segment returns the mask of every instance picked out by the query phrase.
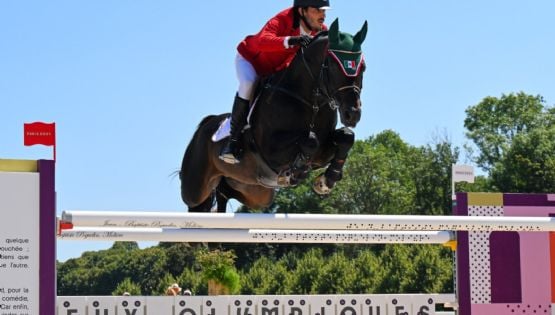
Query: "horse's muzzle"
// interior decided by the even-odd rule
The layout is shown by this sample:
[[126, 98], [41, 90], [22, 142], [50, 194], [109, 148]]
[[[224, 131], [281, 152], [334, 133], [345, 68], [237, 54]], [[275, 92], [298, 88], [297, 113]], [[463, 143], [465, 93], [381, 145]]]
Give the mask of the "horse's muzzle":
[[360, 106], [352, 106], [346, 109], [344, 109], [340, 110], [340, 119], [342, 124], [347, 127], [356, 127], [357, 123], [360, 121], [361, 115], [361, 110], [360, 101], [356, 104]]

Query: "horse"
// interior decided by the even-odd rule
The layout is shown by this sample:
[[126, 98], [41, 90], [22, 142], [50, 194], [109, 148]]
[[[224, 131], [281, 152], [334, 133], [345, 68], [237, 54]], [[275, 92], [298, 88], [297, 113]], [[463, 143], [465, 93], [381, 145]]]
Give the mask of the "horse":
[[[260, 81], [251, 105], [247, 126], [242, 132], [241, 163], [229, 164], [217, 158], [222, 144], [211, 139], [230, 114], [210, 115], [202, 119], [186, 149], [179, 174], [181, 182], [181, 197], [191, 212], [210, 212], [215, 205], [218, 212], [225, 212], [228, 199], [234, 198], [251, 209], [263, 209], [271, 206], [277, 188], [294, 186], [306, 179], [311, 171], [326, 168], [325, 172], [316, 178], [312, 189], [319, 195], [328, 195], [337, 181], [341, 180], [343, 167], [349, 151], [354, 143], [354, 134], [352, 130], [360, 120], [362, 107], [360, 96], [365, 65], [360, 46], [366, 37], [367, 21], [354, 36], [340, 31], [337, 18], [327, 31], [320, 32], [309, 44], [298, 51], [288, 67]], [[344, 127], [337, 129], [337, 110]]]

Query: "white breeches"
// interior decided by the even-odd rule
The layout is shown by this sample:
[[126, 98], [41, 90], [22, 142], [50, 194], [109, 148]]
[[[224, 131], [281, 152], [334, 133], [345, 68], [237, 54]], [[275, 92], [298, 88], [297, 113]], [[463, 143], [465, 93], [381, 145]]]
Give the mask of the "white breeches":
[[253, 92], [254, 86], [258, 78], [258, 76], [254, 68], [251, 63], [238, 53], [237, 53], [235, 61], [237, 77], [239, 81], [238, 94], [239, 97], [246, 100], [250, 100]]

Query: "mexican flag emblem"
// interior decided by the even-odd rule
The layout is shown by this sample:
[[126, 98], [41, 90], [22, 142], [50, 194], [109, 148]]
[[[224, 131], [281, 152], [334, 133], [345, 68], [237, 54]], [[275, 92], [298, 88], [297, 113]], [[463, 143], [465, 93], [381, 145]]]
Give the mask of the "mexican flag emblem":
[[328, 53], [333, 57], [333, 59], [337, 62], [338, 66], [342, 69], [345, 75], [352, 77], [357, 76], [362, 68], [362, 64], [364, 63], [364, 59], [360, 51], [352, 52], [348, 51], [328, 49]]
[[344, 63], [344, 67], [347, 69], [356, 69], [356, 62], [353, 60], [345, 60]]

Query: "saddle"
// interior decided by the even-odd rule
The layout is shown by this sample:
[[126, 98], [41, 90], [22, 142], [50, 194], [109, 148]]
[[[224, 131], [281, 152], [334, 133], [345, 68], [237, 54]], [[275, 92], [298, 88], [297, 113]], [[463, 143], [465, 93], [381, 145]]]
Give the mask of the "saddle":
[[[287, 168], [279, 170], [271, 167], [264, 157], [260, 154], [250, 128], [251, 116], [262, 93], [269, 85], [267, 84], [273, 76], [269, 76], [259, 80], [256, 85], [253, 101], [252, 100], [247, 119], [247, 123], [242, 131], [243, 136], [241, 137], [242, 147], [246, 148], [248, 147], [255, 158], [257, 166], [257, 180], [260, 185], [270, 188], [281, 188], [295, 186], [307, 177], [312, 168], [308, 157], [312, 156], [318, 147], [318, 140], [315, 134], [311, 132], [303, 143], [299, 143], [300, 151], [292, 164]], [[210, 139], [214, 142], [220, 141], [230, 136], [230, 116], [227, 117], [221, 121], [219, 126]]]

